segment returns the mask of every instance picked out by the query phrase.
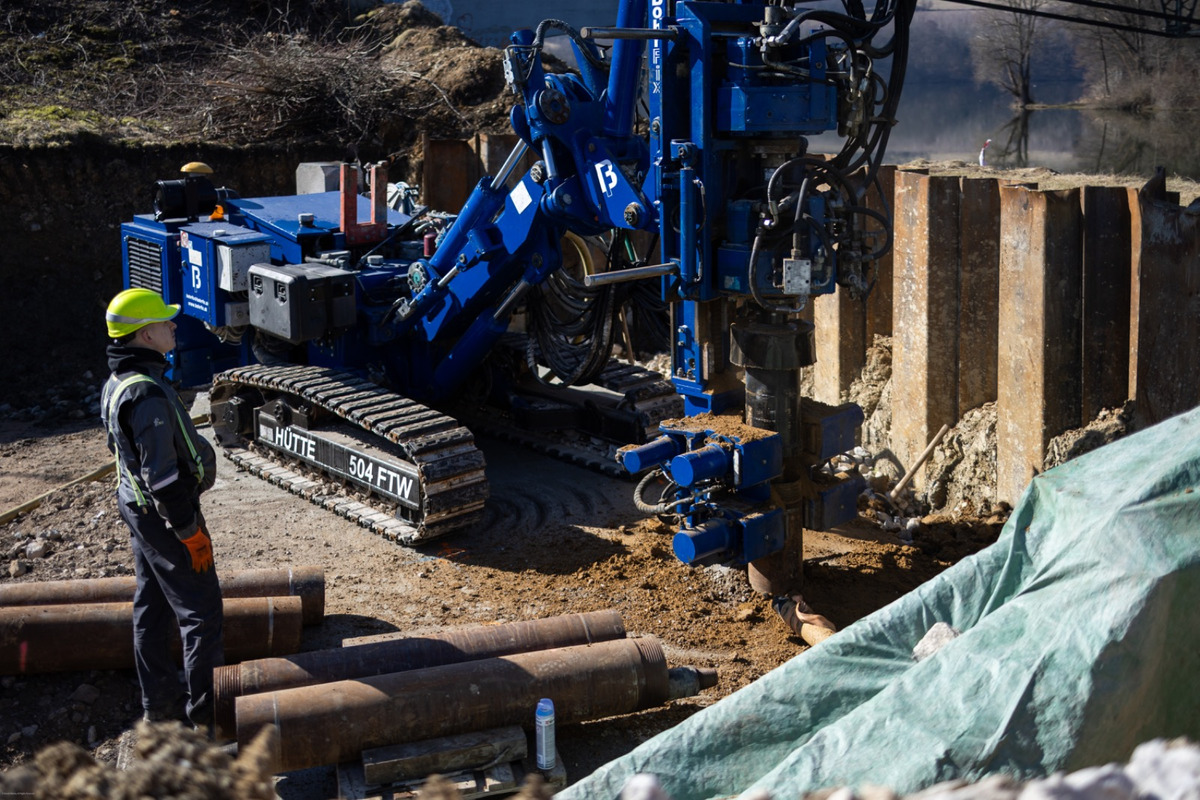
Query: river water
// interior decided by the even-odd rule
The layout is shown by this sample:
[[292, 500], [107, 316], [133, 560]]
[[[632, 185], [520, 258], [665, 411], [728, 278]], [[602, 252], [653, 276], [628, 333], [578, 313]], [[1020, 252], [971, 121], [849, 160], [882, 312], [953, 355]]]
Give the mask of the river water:
[[[886, 152], [885, 162], [902, 164], [916, 159], [955, 160], [977, 163], [986, 140], [993, 140], [984, 155], [986, 165], [1000, 167], [1045, 167], [1061, 172], [1110, 173], [1150, 178], [1158, 164], [1166, 167], [1168, 174], [1200, 180], [1200, 148], [1196, 148], [1194, 133], [1200, 122], [1195, 116], [1160, 114], [1152, 118], [1075, 108], [1050, 108], [1019, 113], [1010, 106], [1008, 96], [990, 87], [958, 82], [906, 85]], [[1079, 96], [1082, 86], [1072, 83], [1035, 85], [1034, 96], [1039, 103], [1053, 104], [1070, 102]], [[818, 151], [837, 147], [837, 139], [827, 136], [812, 139], [810, 149]]]

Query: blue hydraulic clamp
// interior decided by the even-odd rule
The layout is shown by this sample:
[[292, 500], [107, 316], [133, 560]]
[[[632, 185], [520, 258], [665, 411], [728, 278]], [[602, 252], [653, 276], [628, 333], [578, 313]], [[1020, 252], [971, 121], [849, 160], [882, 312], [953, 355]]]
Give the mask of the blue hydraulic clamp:
[[[674, 554], [684, 563], [693, 564], [714, 556], [731, 557], [745, 564], [783, 549], [786, 533], [783, 509], [769, 506], [771, 481], [783, 474], [783, 443], [779, 434], [750, 427], [730, 418], [706, 414], [684, 419], [661, 422], [662, 436], [644, 445], [625, 449], [621, 454], [623, 466], [632, 474], [650, 470], [635, 491], [635, 500], [644, 511], [661, 514], [673, 513], [682, 520], [673, 540]], [[649, 506], [640, 497], [652, 479], [661, 473], [669, 482], [658, 505]]]

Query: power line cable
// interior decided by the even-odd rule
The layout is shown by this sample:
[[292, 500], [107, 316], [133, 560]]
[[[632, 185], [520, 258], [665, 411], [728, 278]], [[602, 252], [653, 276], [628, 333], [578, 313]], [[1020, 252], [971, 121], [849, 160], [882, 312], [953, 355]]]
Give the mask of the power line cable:
[[1095, 0], [1060, 0], [1068, 5], [1076, 5], [1104, 10], [1113, 10], [1132, 15], [1164, 20], [1168, 23], [1166, 31], [1096, 19], [1062, 14], [1034, 9], [1024, 9], [1002, 3], [983, 0], [946, 0], [954, 3], [1024, 15], [1048, 18], [1068, 22], [1169, 38], [1180, 38], [1200, 35], [1200, 31], [1190, 29], [1191, 15], [1183, 19], [1181, 15], [1120, 6]]

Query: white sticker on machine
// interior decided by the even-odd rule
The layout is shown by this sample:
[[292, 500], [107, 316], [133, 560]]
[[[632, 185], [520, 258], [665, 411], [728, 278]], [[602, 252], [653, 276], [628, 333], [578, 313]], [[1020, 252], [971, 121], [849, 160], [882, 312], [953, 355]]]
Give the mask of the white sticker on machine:
[[524, 182], [520, 182], [513, 190], [509, 196], [512, 201], [518, 214], [522, 214], [529, 206], [532, 202], [532, 198]]

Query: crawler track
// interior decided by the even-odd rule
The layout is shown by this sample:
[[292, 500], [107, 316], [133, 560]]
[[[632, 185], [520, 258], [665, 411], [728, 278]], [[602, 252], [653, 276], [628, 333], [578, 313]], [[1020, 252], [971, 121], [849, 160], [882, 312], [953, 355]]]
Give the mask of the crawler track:
[[[454, 419], [354, 375], [319, 366], [252, 366], [231, 369], [214, 377], [212, 399], [214, 429], [227, 457], [242, 468], [401, 544], [417, 544], [479, 523], [488, 493], [483, 456], [475, 447], [473, 434]], [[312, 436], [327, 441], [348, 442], [379, 464], [391, 464], [397, 472], [417, 475], [416, 500], [408, 505], [390, 502], [374, 493], [369, 483], [316, 479], [308, 465], [239, 433], [232, 400], [249, 395], [260, 409], [281, 400], [294, 408], [320, 408], [341, 419], [337, 431], [312, 430]]]
[[[595, 388], [604, 390], [604, 395], [589, 396], [588, 389], [562, 389], [563, 397], [556, 400], [554, 391], [542, 388], [547, 404], [552, 405], [566, 399], [596, 408], [607, 407], [610, 414], [617, 414], [629, 421], [627, 427], [637, 427], [642, 435], [615, 440], [598, 432], [528, 427], [506, 414], [489, 413], [479, 409], [464, 409], [455, 411], [474, 431], [518, 444], [544, 454], [615, 477], [630, 477], [615, 456], [616, 448], [621, 445], [646, 441], [659, 435], [658, 424], [663, 420], [683, 416], [683, 403], [673, 386], [658, 373], [639, 366], [612, 360], [597, 379]], [[595, 418], [602, 419], [604, 413], [596, 411]]]

